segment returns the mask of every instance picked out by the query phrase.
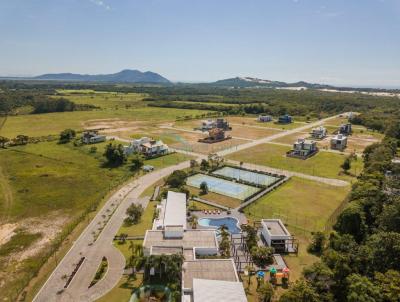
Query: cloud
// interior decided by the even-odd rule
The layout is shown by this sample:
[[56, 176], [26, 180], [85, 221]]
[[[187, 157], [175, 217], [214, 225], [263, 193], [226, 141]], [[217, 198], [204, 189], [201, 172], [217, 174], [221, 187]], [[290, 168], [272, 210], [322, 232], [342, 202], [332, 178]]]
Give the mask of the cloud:
[[105, 3], [104, 1], [100, 0], [88, 0], [92, 3], [107, 10], [111, 10], [111, 6]]

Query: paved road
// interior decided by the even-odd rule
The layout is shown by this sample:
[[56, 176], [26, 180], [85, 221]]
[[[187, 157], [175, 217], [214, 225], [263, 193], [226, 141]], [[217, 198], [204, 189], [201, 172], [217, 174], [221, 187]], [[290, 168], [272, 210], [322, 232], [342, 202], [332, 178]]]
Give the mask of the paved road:
[[[122, 277], [125, 261], [123, 256], [112, 244], [115, 235], [122, 224], [126, 209], [132, 202], [144, 204], [148, 201], [139, 198], [140, 194], [147, 188], [162, 178], [167, 176], [175, 170], [180, 170], [190, 166], [190, 160], [177, 165], [165, 168], [145, 175], [140, 178], [129, 183], [112, 195], [95, 217], [75, 242], [69, 251], [64, 257], [34, 299], [35, 302], [70, 301], [93, 301], [101, 297], [113, 288]], [[321, 124], [338, 116], [334, 116], [314, 123], [307, 124], [301, 127], [286, 131], [218, 152], [219, 156], [223, 156], [268, 142], [283, 136], [290, 135]], [[104, 255], [108, 261], [108, 269], [103, 279], [89, 289], [89, 286]], [[84, 256], [84, 260], [68, 287], [64, 289], [66, 279], [77, 266], [78, 261]], [[279, 173], [285, 173], [324, 182], [328, 180], [317, 177], [293, 172], [279, 170]], [[175, 150], [182, 153], [194, 156], [198, 159], [206, 158], [206, 156], [191, 152]], [[335, 181], [337, 185], [345, 185], [339, 180], [329, 180], [330, 185]], [[111, 137], [128, 143], [129, 140], [113, 136]], [[260, 165], [259, 170], [271, 169]]]
[[[125, 264], [125, 260], [123, 256], [112, 244], [115, 235], [122, 224], [125, 214], [126, 209], [132, 202], [144, 204], [148, 201], [139, 198], [140, 194], [151, 185], [174, 171], [189, 167], [190, 163], [188, 160], [177, 165], [169, 167], [147, 174], [136, 180], [134, 180], [112, 195], [81, 235], [74, 243], [72, 247], [59, 264], [34, 299], [35, 302], [68, 301], [93, 301], [99, 298], [108, 292], [115, 286], [122, 276]], [[89, 289], [89, 286], [104, 255], [108, 261], [108, 269], [103, 280], [102, 280]], [[76, 267], [76, 265], [82, 257], [86, 258], [69, 285], [67, 289], [63, 290], [66, 280], [65, 276], [69, 276]], [[107, 223], [95, 242], [93, 233], [98, 234], [100, 226], [104, 225], [104, 221]]]
[[275, 134], [272, 135], [267, 137], [255, 140], [254, 141], [239, 145], [229, 148], [218, 152], [216, 153], [220, 156], [225, 156], [235, 152], [247, 149], [264, 143], [271, 142], [271, 141], [282, 137], [300, 132], [310, 128], [313, 127], [319, 126], [328, 121], [336, 118], [340, 115], [336, 115], [334, 116], [319, 120], [319, 121], [307, 124], [303, 126]]

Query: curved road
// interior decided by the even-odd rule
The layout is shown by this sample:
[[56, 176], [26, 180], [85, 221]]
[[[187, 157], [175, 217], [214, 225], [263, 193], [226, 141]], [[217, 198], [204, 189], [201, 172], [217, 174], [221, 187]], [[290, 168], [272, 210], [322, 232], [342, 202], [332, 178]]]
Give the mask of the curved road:
[[[124, 256], [113, 245], [113, 239], [123, 222], [127, 208], [132, 203], [146, 205], [147, 200], [138, 198], [144, 190], [159, 180], [169, 175], [175, 170], [184, 169], [190, 167], [190, 161], [186, 161], [179, 164], [149, 173], [129, 183], [112, 195], [75, 242], [35, 297], [33, 301], [39, 302], [66, 301], [93, 301], [104, 295], [116, 285], [122, 276], [125, 264]], [[334, 119], [337, 115], [287, 131], [283, 131], [274, 135], [246, 143], [238, 146], [220, 151], [218, 155], [222, 156], [268, 142], [280, 137], [292, 134], [313, 127], [320, 125], [329, 120]], [[88, 288], [104, 256], [108, 261], [108, 269], [103, 279], [93, 286]], [[176, 150], [182, 153], [193, 155], [199, 159], [206, 158], [206, 155]], [[71, 273], [78, 269], [68, 286], [64, 288]], [[81, 259], [84, 259], [81, 265], [77, 266]], [[344, 185], [338, 183], [335, 185]]]
[[[159, 180], [169, 175], [175, 170], [187, 169], [190, 165], [190, 161], [186, 161], [177, 165], [168, 167], [145, 175], [129, 183], [112, 195], [103, 207], [75, 242], [69, 251], [58, 265], [36, 296], [33, 301], [41, 302], [60, 301], [93, 301], [101, 297], [114, 287], [121, 278], [125, 264], [124, 256], [112, 245], [114, 237], [124, 220], [126, 210], [132, 202], [144, 204], [148, 201], [139, 198], [140, 194], [147, 188]], [[98, 268], [103, 256], [107, 258], [108, 262], [108, 270], [103, 279], [91, 288], [89, 286]], [[85, 259], [70, 283], [68, 287], [64, 289], [67, 279], [76, 268], [78, 263], [83, 256]], [[98, 236], [99, 230], [105, 223], [104, 227]]]

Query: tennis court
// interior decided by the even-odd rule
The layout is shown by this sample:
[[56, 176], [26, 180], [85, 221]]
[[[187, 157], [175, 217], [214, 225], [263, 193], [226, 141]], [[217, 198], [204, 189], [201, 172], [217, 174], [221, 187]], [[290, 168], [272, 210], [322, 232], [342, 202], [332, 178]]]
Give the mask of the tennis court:
[[269, 186], [279, 180], [279, 178], [273, 176], [260, 173], [258, 173], [237, 168], [229, 167], [224, 167], [222, 168], [217, 170], [213, 172], [212, 173], [216, 175], [219, 175], [232, 178], [238, 180], [240, 180], [260, 185]]
[[223, 195], [238, 199], [243, 200], [259, 191], [261, 189], [254, 187], [238, 183], [203, 174], [198, 174], [191, 176], [187, 179], [186, 184], [200, 189], [200, 185], [202, 182], [206, 182], [208, 187], [209, 191], [212, 192]]

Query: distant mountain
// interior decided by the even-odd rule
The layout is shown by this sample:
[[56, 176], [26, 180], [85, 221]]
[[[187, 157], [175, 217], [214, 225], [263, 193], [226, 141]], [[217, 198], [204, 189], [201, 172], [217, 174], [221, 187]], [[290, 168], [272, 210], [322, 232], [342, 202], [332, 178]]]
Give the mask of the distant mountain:
[[170, 83], [169, 80], [156, 73], [148, 71], [147, 72], [143, 72], [136, 70], [123, 70], [117, 73], [111, 74], [100, 74], [96, 75], [82, 74], [65, 73], [51, 74], [46, 74], [38, 76], [31, 78], [37, 80], [52, 80], [65, 81], [88, 82], [99, 82], [122, 83]]
[[207, 85], [222, 87], [228, 87], [249, 88], [254, 87], [277, 88], [285, 88], [289, 89], [291, 88], [296, 89], [294, 88], [313, 89], [329, 89], [335, 87], [328, 85], [308, 83], [303, 81], [292, 83], [288, 83], [284, 82], [267, 80], [250, 77], [236, 77], [234, 78], [225, 79], [210, 83]]

